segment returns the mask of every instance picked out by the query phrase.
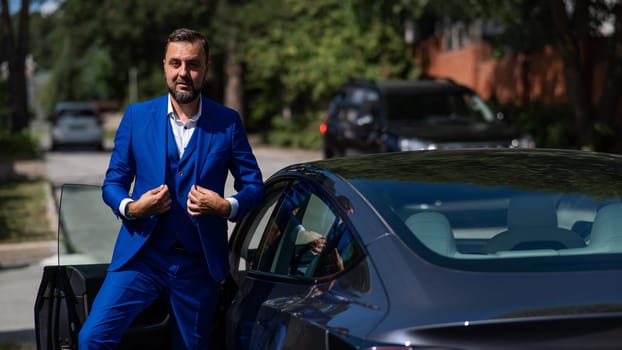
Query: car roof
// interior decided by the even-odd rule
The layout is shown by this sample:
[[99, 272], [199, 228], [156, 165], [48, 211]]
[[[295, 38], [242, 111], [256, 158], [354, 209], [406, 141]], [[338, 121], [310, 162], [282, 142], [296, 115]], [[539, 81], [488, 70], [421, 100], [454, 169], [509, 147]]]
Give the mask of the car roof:
[[[501, 184], [535, 190], [564, 192], [574, 185], [580, 184], [592, 194], [609, 193], [616, 182], [622, 186], [622, 156], [611, 154], [574, 150], [548, 149], [462, 149], [458, 150], [442, 150], [383, 153], [353, 157], [322, 160], [285, 168], [281, 172], [295, 172], [308, 174], [315, 172], [336, 176], [351, 182], [358, 180], [378, 180], [413, 181], [443, 183], [467, 183], [476, 185], [495, 186]], [[563, 173], [563, 182], [559, 177]]]
[[89, 102], [75, 101], [63, 101], [58, 103], [55, 107], [55, 111], [58, 112], [64, 110], [80, 110], [89, 109], [94, 111], [98, 111], [95, 105]]
[[417, 93], [451, 92], [472, 92], [472, 90], [451, 80], [445, 79], [424, 79], [414, 80], [396, 79], [376, 80], [354, 79], [346, 84], [346, 87], [367, 87], [377, 89], [384, 93], [404, 92]]

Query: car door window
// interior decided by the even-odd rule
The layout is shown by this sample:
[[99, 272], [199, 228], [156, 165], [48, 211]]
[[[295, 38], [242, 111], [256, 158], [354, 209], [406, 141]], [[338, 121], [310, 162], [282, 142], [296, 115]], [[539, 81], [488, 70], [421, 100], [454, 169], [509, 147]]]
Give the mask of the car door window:
[[[317, 211], [323, 206], [317, 204], [318, 200], [316, 196], [312, 194], [308, 187], [302, 183], [297, 183], [284, 193], [280, 201], [279, 208], [274, 213], [272, 220], [261, 241], [259, 258], [257, 262], [257, 270], [283, 275], [294, 274], [291, 268], [296, 251], [318, 239], [322, 239], [321, 233], [317, 231], [319, 223], [310, 218], [319, 218], [323, 215]], [[304, 227], [310, 223], [314, 224], [309, 227]], [[309, 219], [305, 219], [308, 215]]]
[[274, 210], [284, 190], [288, 188], [288, 182], [283, 182], [271, 186], [270, 190], [267, 192], [263, 203], [256, 213], [247, 216], [239, 225], [239, 230], [246, 233], [241, 235], [232, 242], [234, 251], [239, 252], [237, 264], [234, 264], [238, 271], [251, 271], [257, 269], [257, 262], [260, 258], [262, 252], [260, 248], [262, 241], [269, 231], [273, 218]]
[[315, 279], [337, 273], [347, 267], [361, 255], [361, 251], [349, 231], [343, 217], [348, 210], [337, 210], [334, 205], [327, 201], [302, 182], [296, 182], [288, 190], [283, 192], [278, 201], [274, 198], [266, 211], [255, 218], [246, 251], [255, 253], [245, 255], [253, 262], [246, 267], [260, 272], [292, 277]]
[[62, 188], [59, 212], [58, 257], [58, 265], [92, 264], [106, 264], [110, 262], [115, 241], [120, 228], [121, 222], [101, 199], [101, 187], [93, 185], [64, 184]]
[[272, 198], [272, 200], [266, 203], [266, 209], [259, 215], [257, 221], [256, 219], [248, 232], [252, 232], [248, 236], [249, 240], [245, 248], [240, 256], [240, 261], [238, 265], [238, 270], [242, 271], [253, 270], [253, 261], [257, 258], [256, 254], [259, 252], [259, 248], [262, 236], [268, 226], [270, 219], [270, 214], [276, 205], [276, 198]]

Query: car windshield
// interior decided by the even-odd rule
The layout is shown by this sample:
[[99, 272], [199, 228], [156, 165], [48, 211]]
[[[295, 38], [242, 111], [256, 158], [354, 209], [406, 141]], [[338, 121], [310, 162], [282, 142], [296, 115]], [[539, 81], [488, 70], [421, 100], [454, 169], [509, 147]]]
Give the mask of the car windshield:
[[423, 93], [406, 91], [402, 92], [395, 91], [385, 95], [384, 97], [387, 119], [391, 121], [402, 121], [406, 120], [411, 121], [415, 120], [427, 124], [433, 124], [486, 122], [490, 122], [494, 121], [494, 115], [492, 111], [480, 97], [466, 91], [440, 91]]

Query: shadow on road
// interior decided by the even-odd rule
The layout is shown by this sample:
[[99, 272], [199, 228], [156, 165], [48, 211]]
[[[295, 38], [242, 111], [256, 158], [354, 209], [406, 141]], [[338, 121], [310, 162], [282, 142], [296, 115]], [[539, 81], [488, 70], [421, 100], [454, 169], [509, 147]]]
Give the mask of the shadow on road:
[[6, 331], [0, 332], [0, 349], [5, 350], [25, 350], [36, 349], [35, 333], [34, 329], [26, 329], [28, 330]]

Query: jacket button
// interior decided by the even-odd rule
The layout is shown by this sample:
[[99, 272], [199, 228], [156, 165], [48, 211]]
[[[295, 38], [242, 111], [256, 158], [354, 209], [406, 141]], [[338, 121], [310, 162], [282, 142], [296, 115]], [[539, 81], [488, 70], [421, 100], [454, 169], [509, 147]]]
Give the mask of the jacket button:
[[180, 171], [178, 174], [179, 176], [183, 176], [183, 172]]

